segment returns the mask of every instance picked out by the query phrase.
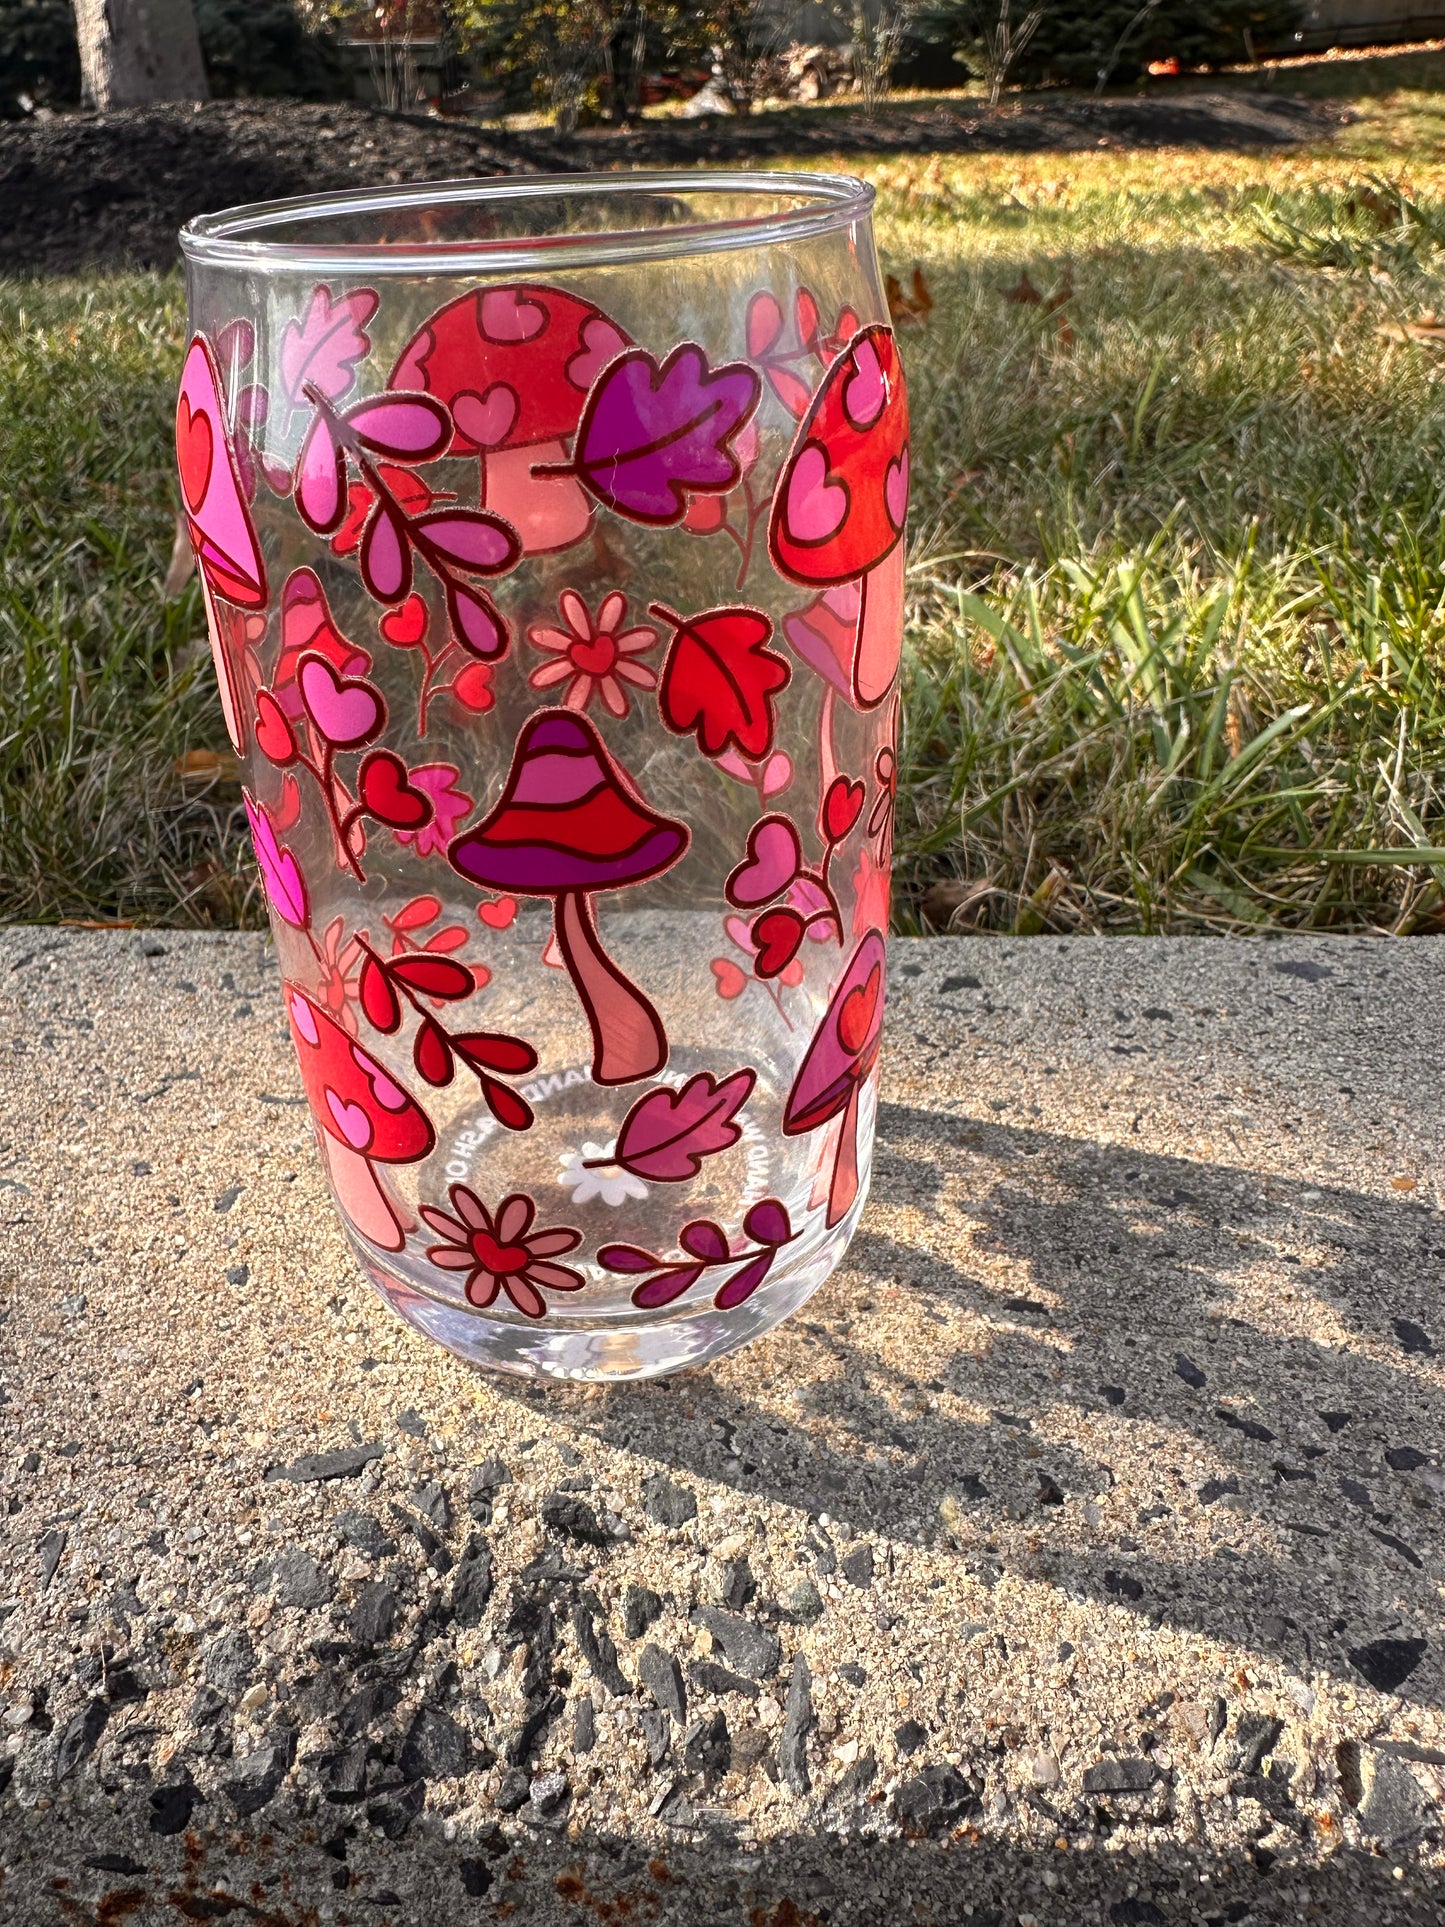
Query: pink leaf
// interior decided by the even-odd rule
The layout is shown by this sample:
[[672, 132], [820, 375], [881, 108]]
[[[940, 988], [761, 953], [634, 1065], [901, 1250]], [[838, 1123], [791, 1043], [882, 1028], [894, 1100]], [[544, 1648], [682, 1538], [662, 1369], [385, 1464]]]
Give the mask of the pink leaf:
[[362, 535], [359, 558], [363, 578], [371, 594], [382, 602], [392, 604], [402, 601], [410, 590], [412, 577], [411, 557], [406, 527], [398, 513], [387, 501], [379, 497]]
[[365, 328], [378, 307], [378, 295], [367, 288], [354, 289], [335, 301], [324, 284], [314, 288], [305, 321], [291, 320], [284, 329], [279, 352], [279, 364], [284, 394], [292, 410], [305, 406], [304, 387], [310, 382], [333, 403], [346, 394], [354, 383], [356, 364], [369, 353], [371, 344]]
[[769, 1249], [751, 1260], [732, 1275], [715, 1296], [714, 1304], [717, 1309], [724, 1310], [732, 1309], [749, 1298], [767, 1276], [776, 1255], [774, 1249]]
[[521, 552], [520, 543], [511, 525], [497, 516], [483, 511], [443, 509], [418, 517], [413, 526], [421, 543], [467, 572], [485, 575], [505, 573], [514, 566]]
[[328, 534], [338, 527], [343, 518], [347, 502], [344, 452], [336, 444], [327, 421], [318, 414], [304, 441], [297, 466], [295, 492], [296, 505], [304, 520], [317, 533]]
[[669, 1267], [657, 1273], [633, 1291], [632, 1302], [641, 1309], [654, 1309], [666, 1305], [680, 1296], [696, 1282], [705, 1268], [701, 1263]]
[[751, 1092], [756, 1080], [753, 1070], [744, 1068], [719, 1082], [708, 1072], [698, 1073], [677, 1090], [661, 1086], [644, 1096], [630, 1110], [619, 1134], [614, 1155], [615, 1162], [639, 1177], [661, 1182], [681, 1182], [697, 1177], [702, 1159], [730, 1148], [740, 1137], [740, 1128], [733, 1120]]
[[443, 405], [428, 395], [407, 393], [375, 397], [352, 405], [345, 417], [348, 428], [365, 447], [380, 455], [409, 462], [430, 461], [448, 445], [452, 432], [451, 417]]
[[446, 601], [450, 626], [455, 640], [474, 655], [485, 661], [495, 660], [506, 652], [509, 642], [509, 632], [495, 604], [485, 591], [457, 582], [449, 582], [446, 591]]

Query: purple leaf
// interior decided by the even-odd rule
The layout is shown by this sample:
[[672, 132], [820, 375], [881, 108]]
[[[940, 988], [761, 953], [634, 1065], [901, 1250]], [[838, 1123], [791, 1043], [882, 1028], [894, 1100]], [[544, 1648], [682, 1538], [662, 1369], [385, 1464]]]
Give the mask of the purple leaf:
[[765, 1198], [753, 1206], [744, 1219], [744, 1230], [747, 1236], [760, 1244], [776, 1247], [789, 1242], [793, 1236], [789, 1215], [780, 1201], [774, 1198]]
[[680, 1089], [658, 1087], [639, 1100], [628, 1113], [618, 1137], [614, 1161], [639, 1177], [661, 1182], [681, 1182], [697, 1177], [702, 1159], [730, 1148], [739, 1138], [740, 1128], [733, 1120], [755, 1086], [756, 1076], [751, 1069], [742, 1069], [718, 1083], [707, 1071], [690, 1078]]
[[327, 421], [318, 414], [303, 444], [296, 472], [295, 497], [297, 507], [304, 520], [317, 533], [330, 534], [340, 525], [345, 512], [347, 497], [344, 453], [336, 444]]
[[376, 397], [353, 405], [345, 415], [347, 427], [365, 447], [382, 456], [410, 463], [429, 461], [445, 448], [452, 437], [451, 417], [443, 405], [428, 395], [406, 393]]
[[700, 1264], [667, 1267], [633, 1291], [632, 1302], [641, 1309], [653, 1309], [666, 1305], [680, 1296], [697, 1281], [705, 1267]]
[[386, 500], [379, 497], [363, 531], [359, 554], [360, 569], [369, 591], [381, 602], [395, 603], [404, 599], [410, 589], [412, 577], [411, 557], [405, 523]]
[[727, 1238], [721, 1229], [714, 1221], [698, 1220], [687, 1224], [680, 1233], [679, 1242], [683, 1249], [706, 1264], [724, 1262], [730, 1254]]
[[629, 349], [608, 365], [591, 389], [575, 436], [573, 472], [601, 502], [635, 521], [660, 525], [676, 524], [686, 512], [689, 493], [724, 493], [737, 484], [742, 468], [730, 445], [755, 410], [761, 389], [758, 374], [746, 364], [732, 362], [711, 370], [701, 347], [683, 342], [660, 364], [643, 349]]
[[650, 1271], [662, 1265], [664, 1260], [640, 1248], [625, 1244], [610, 1244], [599, 1248], [598, 1261], [606, 1270], [623, 1273], [632, 1273]]
[[455, 640], [481, 660], [493, 660], [505, 654], [509, 641], [509, 632], [492, 599], [483, 591], [461, 583], [449, 582], [446, 591], [446, 601], [450, 625]]
[[716, 1295], [714, 1302], [716, 1309], [732, 1309], [749, 1298], [767, 1276], [776, 1254], [770, 1249], [751, 1260], [732, 1275]]
[[333, 302], [329, 287], [319, 284], [313, 291], [305, 321], [291, 320], [284, 329], [278, 357], [283, 390], [292, 411], [305, 405], [304, 387], [309, 382], [334, 403], [347, 393], [354, 381], [356, 364], [369, 353], [371, 344], [365, 328], [378, 307], [378, 297], [371, 289], [354, 289]]
[[519, 539], [509, 523], [485, 511], [442, 509], [419, 516], [413, 525], [422, 544], [468, 572], [485, 575], [505, 573], [514, 566], [521, 552]]

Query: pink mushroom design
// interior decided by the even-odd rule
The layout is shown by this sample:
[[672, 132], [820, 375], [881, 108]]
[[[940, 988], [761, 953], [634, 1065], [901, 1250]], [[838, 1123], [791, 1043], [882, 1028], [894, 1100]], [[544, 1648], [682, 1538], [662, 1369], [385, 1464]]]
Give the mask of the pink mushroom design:
[[875, 1066], [879, 1054], [885, 990], [886, 949], [882, 933], [871, 929], [858, 945], [830, 999], [829, 1006], [803, 1060], [787, 1100], [782, 1127], [784, 1135], [803, 1135], [841, 1116], [842, 1121], [828, 1196], [827, 1226], [838, 1224], [856, 1198], [858, 1189], [858, 1108], [860, 1091]]
[[658, 1011], [601, 947], [591, 898], [598, 892], [625, 888], [662, 874], [681, 858], [691, 839], [686, 825], [655, 813], [613, 760], [590, 721], [565, 707], [537, 711], [522, 728], [502, 795], [486, 819], [451, 842], [447, 857], [457, 872], [485, 888], [553, 899], [556, 942], [589, 1022], [593, 1041], [592, 1079], [603, 1085], [623, 1085], [654, 1074], [668, 1059], [668, 1041]]
[[558, 289], [529, 283], [473, 290], [437, 310], [404, 348], [389, 378], [392, 389], [425, 391], [449, 406], [455, 427], [449, 453], [479, 457], [482, 506], [505, 517], [519, 533], [525, 554], [565, 549], [586, 533], [593, 508], [578, 479], [568, 474], [532, 475], [535, 465], [566, 464], [565, 440], [576, 431], [589, 386], [604, 366], [631, 344], [628, 336], [592, 303]]

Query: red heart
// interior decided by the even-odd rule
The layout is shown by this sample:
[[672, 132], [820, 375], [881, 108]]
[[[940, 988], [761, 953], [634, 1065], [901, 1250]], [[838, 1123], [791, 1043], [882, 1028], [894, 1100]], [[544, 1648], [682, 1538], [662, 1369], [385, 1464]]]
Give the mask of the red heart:
[[854, 987], [843, 1000], [838, 1011], [837, 1031], [839, 1041], [846, 1053], [857, 1054], [868, 1037], [878, 1002], [881, 988], [881, 969], [875, 965], [864, 983]]
[[853, 782], [843, 774], [834, 779], [827, 792], [823, 807], [823, 826], [829, 844], [840, 844], [853, 828], [861, 812], [865, 796], [864, 784], [860, 781]]
[[471, 1233], [470, 1241], [472, 1250], [481, 1265], [496, 1275], [514, 1275], [523, 1271], [533, 1260], [528, 1248], [521, 1244], [502, 1244], [485, 1231], [478, 1230]]
[[487, 927], [499, 930], [508, 928], [515, 919], [518, 907], [515, 898], [507, 896], [479, 903], [477, 907], [477, 916]]
[[275, 765], [283, 768], [296, 760], [297, 746], [289, 720], [270, 690], [262, 688], [256, 694], [256, 743], [262, 754]]
[[738, 997], [746, 986], [746, 977], [740, 968], [729, 959], [714, 959], [710, 967], [716, 979], [719, 995], [727, 1001]]
[[428, 796], [410, 784], [405, 764], [389, 750], [377, 750], [368, 755], [361, 767], [358, 785], [359, 798], [368, 813], [394, 829], [411, 831], [419, 828], [431, 820], [433, 805]]
[[757, 977], [766, 979], [777, 976], [792, 960], [800, 947], [804, 933], [804, 922], [797, 912], [787, 907], [776, 907], [765, 912], [752, 923], [750, 935], [756, 948], [754, 967]]
[[573, 641], [569, 647], [567, 654], [574, 667], [586, 674], [600, 676], [607, 674], [614, 666], [617, 659], [617, 648], [611, 636], [605, 634], [583, 641]]
[[418, 645], [426, 635], [429, 619], [428, 605], [421, 594], [413, 593], [398, 607], [387, 611], [380, 620], [380, 631], [385, 640], [397, 647], [408, 648]]
[[451, 695], [466, 709], [475, 713], [485, 712], [494, 706], [495, 698], [491, 685], [492, 667], [490, 663], [473, 661], [463, 667], [449, 687]]
[[206, 493], [210, 477], [213, 448], [213, 434], [209, 418], [203, 409], [192, 410], [186, 396], [182, 395], [178, 401], [176, 424], [176, 449], [179, 472], [186, 503], [193, 514], [197, 512]]

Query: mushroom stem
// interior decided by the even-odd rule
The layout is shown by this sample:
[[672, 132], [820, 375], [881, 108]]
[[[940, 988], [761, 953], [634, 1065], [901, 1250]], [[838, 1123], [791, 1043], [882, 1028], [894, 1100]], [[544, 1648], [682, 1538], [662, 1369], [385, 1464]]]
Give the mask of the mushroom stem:
[[554, 927], [559, 949], [589, 1021], [593, 1040], [592, 1078], [598, 1085], [625, 1085], [656, 1073], [668, 1057], [668, 1040], [657, 1011], [601, 948], [591, 898], [582, 891], [567, 891], [556, 896]]
[[858, 1120], [860, 1083], [855, 1077], [841, 1122], [840, 1134], [829, 1192], [826, 1224], [829, 1229], [839, 1222], [852, 1204], [858, 1192]]

